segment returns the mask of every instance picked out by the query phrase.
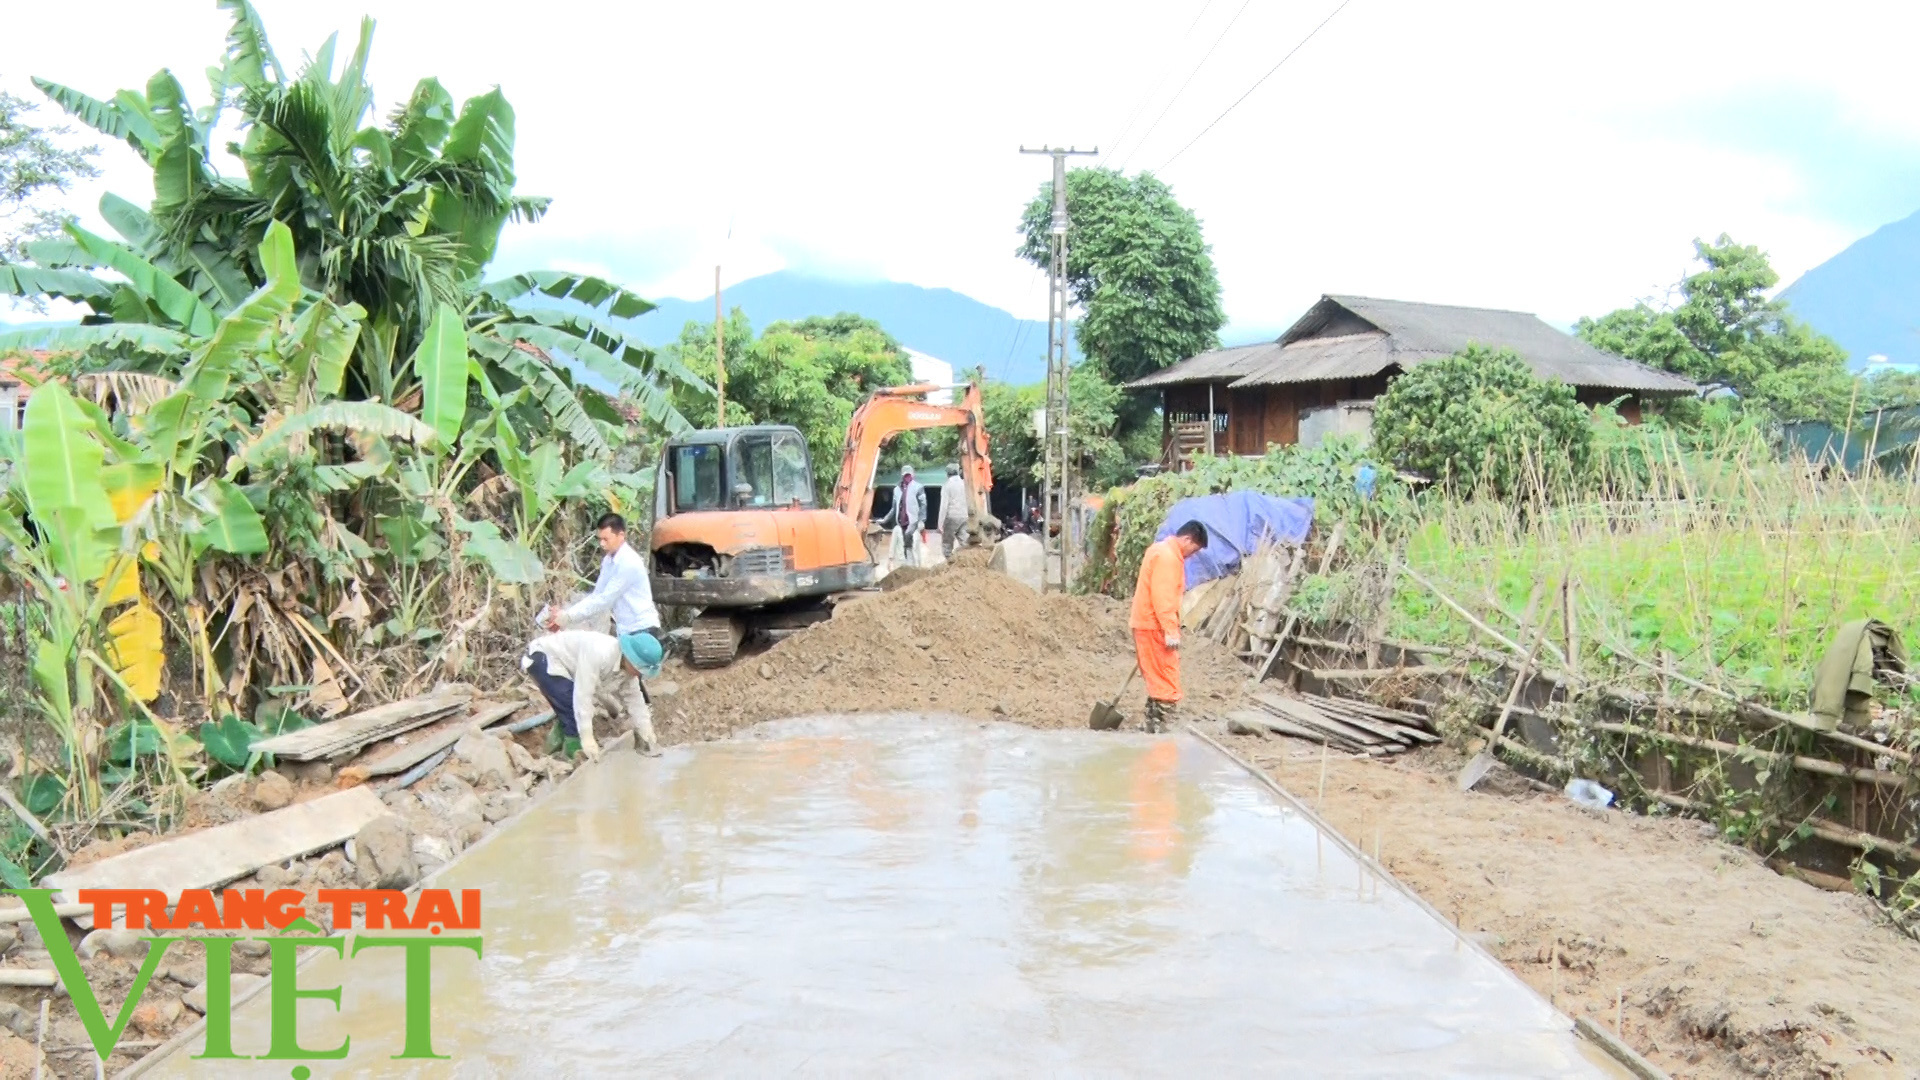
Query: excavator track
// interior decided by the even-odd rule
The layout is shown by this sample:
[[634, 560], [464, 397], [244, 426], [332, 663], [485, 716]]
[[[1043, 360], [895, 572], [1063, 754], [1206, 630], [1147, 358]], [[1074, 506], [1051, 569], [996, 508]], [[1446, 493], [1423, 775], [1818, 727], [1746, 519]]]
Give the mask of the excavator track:
[[704, 668], [724, 666], [734, 661], [745, 633], [745, 623], [737, 617], [716, 614], [699, 616], [692, 621], [691, 660], [692, 666]]

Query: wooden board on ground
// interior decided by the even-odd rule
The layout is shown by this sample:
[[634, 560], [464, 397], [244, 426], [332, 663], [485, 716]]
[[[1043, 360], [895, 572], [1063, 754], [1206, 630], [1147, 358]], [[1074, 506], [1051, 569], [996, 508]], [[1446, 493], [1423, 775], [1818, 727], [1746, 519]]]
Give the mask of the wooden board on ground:
[[1253, 698], [1256, 703], [1279, 716], [1310, 728], [1323, 730], [1333, 736], [1349, 742], [1365, 745], [1381, 744], [1391, 740], [1337, 719], [1302, 701], [1271, 694], [1258, 694]]
[[465, 691], [446, 691], [385, 704], [337, 720], [292, 732], [253, 744], [252, 749], [294, 761], [306, 761], [333, 756], [441, 719], [468, 704], [472, 695]]
[[[73, 902], [82, 888], [161, 889], [175, 902], [183, 889], [215, 888], [251, 874], [259, 868], [330, 848], [352, 838], [364, 825], [391, 812], [371, 788], [360, 786], [254, 817], [181, 836], [77, 868], [47, 876], [42, 884], [57, 889], [56, 902]], [[76, 919], [84, 927], [91, 925], [90, 916]]]
[[1427, 742], [1438, 741], [1437, 737], [1422, 731], [1417, 731], [1398, 723], [1371, 718], [1358, 710], [1346, 706], [1341, 699], [1322, 699], [1314, 700], [1313, 706], [1333, 718], [1398, 742], [1411, 744], [1416, 741]]
[[1303, 699], [1318, 705], [1331, 701], [1338, 705], [1372, 717], [1427, 729], [1431, 723], [1428, 717], [1410, 711], [1379, 705], [1373, 702], [1349, 698], [1329, 698], [1311, 694], [1302, 694]]
[[372, 776], [383, 776], [405, 771], [443, 749], [453, 745], [469, 731], [482, 730], [510, 717], [526, 705], [524, 700], [499, 703], [478, 703], [473, 711], [461, 716], [438, 721], [435, 727], [417, 731], [410, 736], [406, 745], [395, 747], [370, 760], [359, 763]]
[[1237, 710], [1226, 715], [1231, 729], [1235, 724], [1260, 731], [1289, 736], [1317, 743], [1329, 743], [1342, 750], [1358, 749], [1358, 745], [1291, 722], [1263, 711], [1253, 710]]

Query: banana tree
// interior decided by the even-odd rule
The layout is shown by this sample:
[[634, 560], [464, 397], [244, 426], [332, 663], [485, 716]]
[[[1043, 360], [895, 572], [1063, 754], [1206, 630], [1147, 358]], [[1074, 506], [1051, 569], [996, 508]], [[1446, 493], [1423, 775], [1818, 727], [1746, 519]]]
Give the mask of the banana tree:
[[[210, 104], [194, 110], [177, 78], [163, 69], [141, 91], [124, 90], [104, 100], [41, 78], [35, 84], [77, 119], [131, 146], [152, 169], [156, 196], [149, 213], [108, 195], [100, 214], [121, 238], [116, 242], [78, 230], [30, 249], [31, 266], [0, 266], [0, 295], [60, 296], [87, 306], [83, 325], [0, 335], [0, 346], [87, 352], [91, 365], [171, 374], [187, 361], [187, 343], [250, 296], [267, 274], [253, 253], [271, 222], [293, 230], [303, 286], [342, 308], [358, 305], [365, 323], [344, 368], [343, 396], [392, 404], [412, 402], [424, 382], [412, 365], [438, 311], [449, 305], [463, 315], [481, 375], [500, 391], [528, 388], [516, 408], [529, 423], [563, 434], [591, 456], [602, 456], [628, 413], [670, 433], [686, 428], [671, 391], [705, 387], [689, 370], [656, 357], [621, 325], [652, 305], [615, 285], [586, 275], [535, 272], [481, 285], [506, 221], [539, 219], [547, 201], [514, 194], [514, 111], [497, 89], [458, 105], [436, 79], [424, 79], [385, 126], [365, 123], [375, 96], [365, 77], [374, 23], [363, 21], [356, 47], [336, 73], [336, 38], [329, 38], [296, 76], [283, 70], [250, 3], [220, 0], [233, 19], [224, 56], [209, 73]], [[242, 113], [244, 177], [223, 177], [214, 164], [213, 131], [229, 101]]]

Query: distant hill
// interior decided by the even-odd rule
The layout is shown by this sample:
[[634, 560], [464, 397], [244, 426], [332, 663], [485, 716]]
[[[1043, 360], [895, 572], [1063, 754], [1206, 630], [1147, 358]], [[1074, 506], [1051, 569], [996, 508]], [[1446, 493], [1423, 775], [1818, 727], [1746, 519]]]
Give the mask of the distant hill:
[[[1010, 313], [949, 289], [890, 282], [845, 282], [812, 277], [794, 271], [780, 271], [743, 281], [724, 290], [725, 307], [743, 309], [757, 332], [772, 322], [851, 312], [873, 319], [904, 345], [952, 364], [957, 374], [984, 365], [990, 378], [1016, 384], [1044, 381], [1047, 328], [1045, 321], [1018, 319]], [[633, 321], [631, 327], [644, 342], [658, 346], [676, 340], [687, 320], [711, 323], [714, 313], [712, 296], [694, 300], [668, 299], [657, 301], [659, 307]]]
[[1884, 355], [1894, 363], [1920, 363], [1920, 212], [1884, 226], [1802, 275], [1780, 294], [1796, 315], [1846, 348], [1852, 368], [1863, 367], [1871, 355]]

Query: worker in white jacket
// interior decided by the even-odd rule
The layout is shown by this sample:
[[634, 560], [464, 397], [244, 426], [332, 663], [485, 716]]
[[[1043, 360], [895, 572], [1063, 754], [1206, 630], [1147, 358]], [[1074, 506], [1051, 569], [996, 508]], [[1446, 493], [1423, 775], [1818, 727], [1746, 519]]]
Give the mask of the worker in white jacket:
[[590, 624], [604, 614], [611, 614], [616, 634], [646, 633], [663, 642], [660, 618], [652, 598], [648, 567], [640, 554], [627, 544], [627, 529], [623, 518], [618, 513], [607, 513], [599, 519], [595, 532], [604, 557], [592, 595], [550, 616], [545, 629], [553, 631]]
[[940, 528], [944, 558], [951, 561], [957, 543], [969, 520], [969, 506], [966, 480], [957, 463], [950, 463], [947, 467], [947, 477], [942, 488], [940, 500]]
[[534, 638], [520, 664], [540, 690], [554, 712], [556, 724], [565, 739], [577, 739], [582, 751], [592, 760], [601, 756], [594, 730], [595, 715], [602, 710], [617, 720], [622, 716], [636, 734], [643, 752], [655, 753], [656, 743], [643, 676], [658, 674], [663, 652], [657, 639], [641, 632], [616, 638], [594, 631], [566, 630]]
[[926, 511], [926, 496], [924, 487], [915, 479], [913, 469], [909, 466], [903, 469], [894, 497], [893, 505], [888, 512], [877, 524], [884, 529], [898, 528], [901, 534], [904, 564], [917, 567], [920, 563], [919, 549], [920, 535], [925, 525]]

